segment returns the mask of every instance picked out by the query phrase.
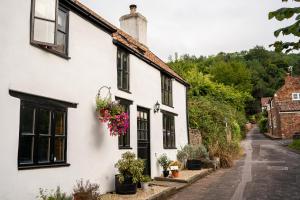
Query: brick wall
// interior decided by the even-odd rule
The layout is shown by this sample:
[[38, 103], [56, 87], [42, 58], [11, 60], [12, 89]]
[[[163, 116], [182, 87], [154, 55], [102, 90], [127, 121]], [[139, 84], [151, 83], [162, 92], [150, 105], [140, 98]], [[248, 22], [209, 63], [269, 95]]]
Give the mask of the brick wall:
[[300, 113], [282, 113], [280, 114], [281, 122], [281, 134], [283, 134], [282, 138], [292, 138], [293, 134], [300, 131]]

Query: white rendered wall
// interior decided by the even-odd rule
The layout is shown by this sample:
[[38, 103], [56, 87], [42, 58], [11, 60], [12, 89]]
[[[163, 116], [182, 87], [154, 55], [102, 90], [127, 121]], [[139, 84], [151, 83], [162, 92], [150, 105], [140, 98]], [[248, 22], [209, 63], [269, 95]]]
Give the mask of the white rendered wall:
[[[126, 150], [118, 150], [118, 137], [111, 137], [103, 124], [101, 126], [95, 117], [95, 97], [98, 89], [104, 85], [111, 86], [113, 95], [133, 100], [133, 104], [130, 108], [131, 120], [130, 128], [131, 132], [131, 146], [134, 152], [137, 152], [136, 115], [137, 105], [152, 109], [157, 100], [161, 103], [160, 72], [134, 56], [130, 55], [130, 82], [132, 95], [117, 90], [117, 80], [116, 61], [117, 47], [113, 45], [111, 36], [74, 14], [70, 12], [70, 28], [69, 51], [70, 60], [64, 59], [30, 45], [29, 41], [30, 23], [30, 0], [12, 0], [0, 2], [0, 24], [2, 28], [0, 32], [0, 42], [1, 46], [0, 57], [0, 125], [1, 129], [0, 152], [1, 161], [0, 170], [0, 200], [31, 200], [36, 197], [39, 188], [55, 189], [59, 184], [64, 192], [72, 192], [73, 185], [81, 178], [87, 179], [100, 184], [101, 192], [113, 191], [114, 187], [114, 175], [116, 171], [114, 164]], [[68, 167], [26, 170], [18, 170], [17, 163], [19, 135], [20, 100], [9, 95], [9, 89], [15, 90], [61, 100], [78, 103], [78, 107], [74, 109], [68, 109], [68, 129], [67, 162], [72, 165]], [[162, 108], [178, 114], [175, 118], [176, 134], [176, 144], [177, 148], [187, 143], [185, 99], [185, 87], [173, 80], [173, 87], [174, 109], [162, 106]], [[162, 113], [155, 113], [151, 109], [151, 161], [152, 177], [161, 174], [156, 162], [156, 157], [165, 152], [174, 160], [176, 156], [176, 150], [164, 150], [162, 138]]]

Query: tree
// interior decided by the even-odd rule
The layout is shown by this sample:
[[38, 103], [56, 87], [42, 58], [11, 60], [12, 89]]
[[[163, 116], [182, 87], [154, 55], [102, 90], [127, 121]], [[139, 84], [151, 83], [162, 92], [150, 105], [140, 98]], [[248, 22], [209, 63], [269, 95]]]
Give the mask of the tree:
[[[295, 23], [289, 26], [282, 28], [279, 29], [274, 32], [274, 34], [277, 38], [280, 34], [285, 35], [293, 35], [297, 37], [300, 37], [300, 7], [296, 7], [292, 8], [281, 8], [275, 11], [269, 13], [269, 19], [273, 19], [274, 18], [279, 21], [286, 20], [284, 19], [289, 19], [295, 15], [297, 15], [295, 19], [296, 21]], [[287, 42], [277, 41], [273, 44], [269, 46], [274, 46], [276, 51], [279, 52], [285, 51], [283, 52], [288, 53], [291, 51], [300, 49], [300, 39], [299, 41], [291, 42]], [[284, 2], [290, 1], [288, 0], [281, 0]], [[300, 0], [295, 0], [293, 1], [300, 2]]]

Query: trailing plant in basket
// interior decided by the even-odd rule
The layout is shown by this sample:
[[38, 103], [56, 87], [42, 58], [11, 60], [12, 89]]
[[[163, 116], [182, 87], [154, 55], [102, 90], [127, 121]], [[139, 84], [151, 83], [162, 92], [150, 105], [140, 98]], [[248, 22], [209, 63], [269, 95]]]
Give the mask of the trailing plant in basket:
[[124, 111], [123, 107], [120, 105], [118, 101], [112, 101], [110, 97], [106, 99], [102, 99], [98, 96], [96, 99], [97, 112], [98, 118], [101, 122], [107, 122], [108, 128], [110, 132], [110, 135], [114, 136], [118, 136], [126, 134], [129, 126], [129, 118], [128, 114]]

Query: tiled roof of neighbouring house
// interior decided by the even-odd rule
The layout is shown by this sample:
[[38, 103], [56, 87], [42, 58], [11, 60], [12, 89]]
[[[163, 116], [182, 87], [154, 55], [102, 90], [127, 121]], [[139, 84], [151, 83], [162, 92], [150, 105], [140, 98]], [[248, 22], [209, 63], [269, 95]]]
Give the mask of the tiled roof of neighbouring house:
[[261, 106], [263, 107], [267, 107], [267, 104], [268, 106], [270, 99], [273, 97], [264, 97], [262, 98], [261, 99]]
[[115, 43], [118, 43], [124, 46], [143, 59], [151, 65], [168, 74], [180, 82], [187, 86], [189, 85], [186, 81], [173, 70], [164, 62], [153, 53], [144, 45], [136, 40], [131, 36], [113, 25], [79, 1], [77, 0], [64, 0], [67, 1], [73, 5], [86, 12], [87, 12], [87, 14], [91, 16], [101, 23], [102, 26], [104, 26], [112, 32], [112, 36]]
[[298, 101], [295, 101], [291, 102], [278, 102], [276, 103], [279, 109], [279, 111], [283, 112], [294, 111], [300, 111], [300, 102]]

